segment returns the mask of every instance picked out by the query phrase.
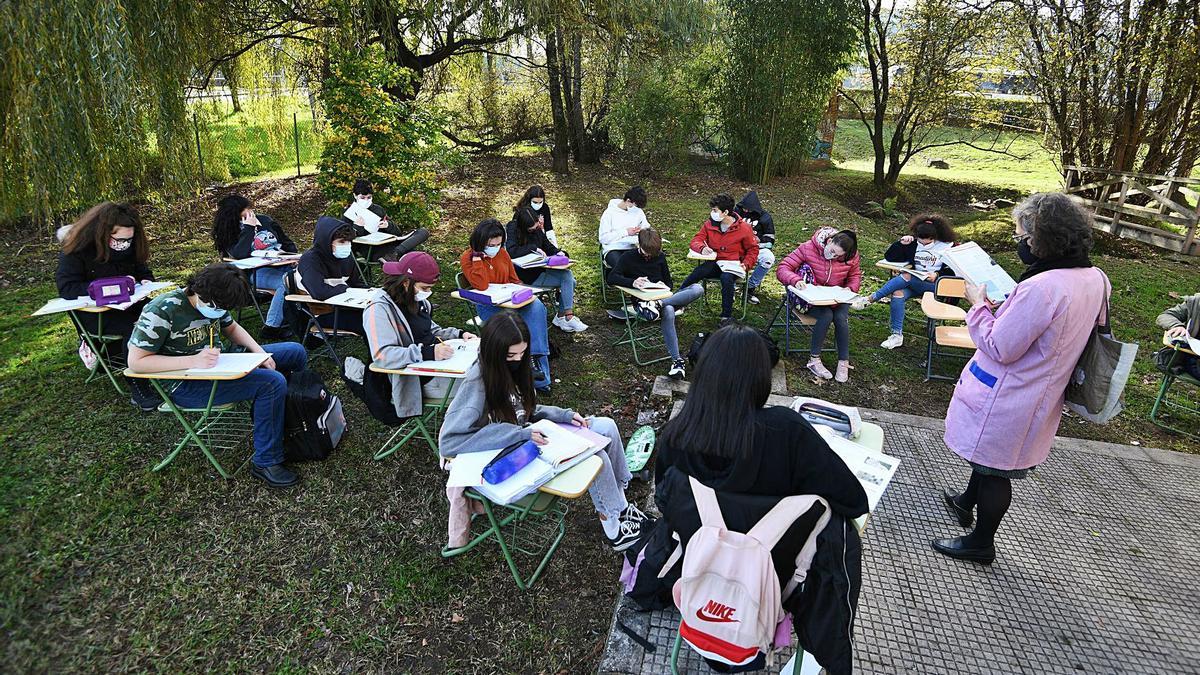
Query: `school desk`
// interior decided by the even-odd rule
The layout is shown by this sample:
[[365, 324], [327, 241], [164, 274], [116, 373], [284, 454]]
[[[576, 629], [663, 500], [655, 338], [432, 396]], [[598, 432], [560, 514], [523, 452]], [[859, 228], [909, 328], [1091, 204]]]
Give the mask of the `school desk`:
[[[656, 349], [661, 351], [664, 347], [662, 332], [657, 323], [643, 320], [636, 311], [636, 302], [648, 302], [661, 300], [671, 297], [672, 293], [669, 289], [659, 290], [644, 290], [621, 286], [613, 286], [619, 291], [622, 302], [622, 315], [625, 326], [624, 334], [612, 346], [617, 347], [628, 344], [632, 351], [635, 363], [640, 367], [660, 362], [669, 358], [666, 354], [656, 358], [647, 359], [639, 353], [639, 347], [643, 353]], [[609, 316], [617, 316], [611, 312]]]
[[[305, 333], [317, 336], [321, 341], [324, 348], [316, 355], [326, 355], [340, 366], [342, 362], [334, 345], [335, 341], [344, 337], [354, 338], [361, 336], [361, 332], [340, 328], [340, 310], [345, 309], [363, 311], [369, 303], [365, 299], [365, 293], [375, 289], [349, 289], [346, 293], [323, 300], [317, 300], [306, 293], [290, 293], [285, 296], [285, 301], [298, 303], [302, 312], [308, 318]], [[333, 313], [333, 327], [327, 328], [321, 324], [317, 317], [330, 313]], [[355, 298], [344, 297], [354, 293]]]
[[372, 363], [369, 367], [372, 372], [413, 377], [435, 377], [450, 380], [446, 393], [440, 399], [423, 401], [424, 412], [404, 421], [383, 444], [374, 456], [374, 460], [382, 460], [392, 454], [420, 432], [435, 454], [439, 454], [439, 447], [436, 438], [436, 434], [440, 425], [440, 417], [447, 407], [452, 397], [453, 390], [458, 381], [466, 378], [466, 372], [433, 372], [412, 370], [410, 366], [402, 369], [387, 369]]
[[358, 236], [351, 242], [365, 248], [365, 252], [362, 258], [355, 256], [355, 261], [365, 282], [370, 284], [372, 265], [380, 261], [372, 261], [371, 257], [375, 247], [386, 245], [401, 241], [401, 237], [385, 232], [377, 232], [368, 235]]

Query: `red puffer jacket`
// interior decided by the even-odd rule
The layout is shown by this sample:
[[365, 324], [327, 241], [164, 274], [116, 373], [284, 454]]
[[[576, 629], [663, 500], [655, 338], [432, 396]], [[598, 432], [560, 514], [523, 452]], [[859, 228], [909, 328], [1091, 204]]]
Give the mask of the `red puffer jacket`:
[[720, 228], [714, 225], [711, 220], [706, 220], [699, 231], [692, 239], [690, 245], [691, 250], [699, 253], [706, 245], [717, 254], [716, 261], [740, 261], [747, 271], [755, 266], [759, 252], [759, 245], [752, 226], [739, 215], [726, 232], [721, 232]]
[[848, 262], [840, 259], [826, 260], [823, 255], [825, 241], [837, 231], [832, 228], [820, 228], [809, 241], [802, 244], [787, 256], [777, 269], [777, 279], [786, 286], [791, 286], [802, 279], [797, 271], [803, 264], [808, 264], [814, 273], [813, 283], [822, 286], [841, 286], [855, 292], [859, 292], [862, 275], [860, 264], [860, 256], [856, 253]]

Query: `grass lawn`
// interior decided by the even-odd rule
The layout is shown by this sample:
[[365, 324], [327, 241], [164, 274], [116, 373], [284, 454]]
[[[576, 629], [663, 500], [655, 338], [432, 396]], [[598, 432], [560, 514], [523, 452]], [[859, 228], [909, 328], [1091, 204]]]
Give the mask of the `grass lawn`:
[[[230, 104], [209, 102], [201, 105], [214, 119], [209, 131], [209, 142], [204, 144], [206, 171], [210, 176], [238, 181], [296, 176], [298, 142], [301, 173], [305, 175], [314, 173], [322, 151], [322, 135], [314, 131], [314, 120], [305, 100], [285, 96], [281, 102], [273, 103], [266, 99], [243, 99], [243, 111], [234, 113]], [[293, 126], [293, 112], [296, 116]]]
[[[494, 547], [445, 562], [438, 555], [445, 533], [444, 479], [429, 448], [413, 443], [382, 463], [370, 457], [389, 432], [349, 395], [327, 362], [318, 367], [345, 405], [352, 430], [330, 461], [301, 467], [303, 485], [291, 491], [269, 492], [243, 473], [226, 483], [197, 452], [187, 452], [161, 473], [149, 471], [179, 434], [172, 418], [138, 413], [102, 383], [85, 384], [66, 319], [28, 317], [53, 291], [56, 245], [47, 233], [9, 233], [0, 257], [0, 406], [7, 411], [0, 435], [7, 456], [0, 473], [0, 659], [10, 671], [221, 670], [448, 672], [586, 672], [596, 666], [617, 588], [620, 558], [608, 550], [587, 498], [573, 504], [564, 545], [532, 593], [519, 593]], [[605, 202], [635, 182], [650, 192], [649, 220], [669, 238], [672, 270], [681, 279], [692, 266], [683, 256], [687, 241], [707, 214], [707, 197], [722, 190], [738, 195], [751, 186], [700, 170], [668, 179], [650, 180], [620, 166], [583, 168], [567, 179], [552, 176], [546, 158], [480, 158], [452, 180], [444, 201], [446, 213], [427, 246], [442, 263], [443, 277], [434, 298], [440, 323], [461, 326], [464, 308], [448, 298], [456, 260], [474, 223], [487, 216], [506, 217], [519, 194], [533, 181], [546, 185], [561, 243], [578, 259], [579, 313], [593, 329], [575, 337], [551, 330], [564, 355], [552, 363], [555, 386], [550, 402], [616, 418], [628, 436], [640, 411], [666, 412], [647, 396], [654, 376], [665, 372], [666, 363], [640, 370], [611, 345], [620, 331], [603, 317], [597, 286], [595, 227]], [[1161, 335], [1152, 322], [1173, 294], [1194, 293], [1200, 284], [1197, 262], [1101, 235], [1094, 259], [1114, 279], [1114, 327], [1118, 336], [1144, 345], [1127, 396], [1129, 408], [1115, 423], [1102, 428], [1067, 420], [1062, 434], [1194, 451], [1184, 439], [1160, 432], [1145, 420], [1158, 379], [1149, 361]], [[942, 416], [954, 385], [922, 382], [923, 339], [887, 353], [876, 346], [887, 334], [885, 307], [852, 315], [852, 380], [845, 385], [815, 383], [797, 356], [787, 359], [789, 390], [869, 407], [930, 416]], [[877, 260], [903, 223], [864, 220], [852, 210], [871, 197], [870, 175], [842, 168], [777, 182], [759, 191], [777, 221], [780, 257], [824, 223], [858, 228], [865, 261]], [[901, 210], [938, 209], [952, 215], [964, 237], [982, 242], [1011, 272], [1017, 270], [1006, 212], [970, 212], [965, 205], [980, 195], [1018, 196], [1018, 186], [946, 181], [954, 171], [902, 180]], [[207, 194], [181, 216], [149, 211], [153, 267], [161, 278], [179, 280], [213, 259], [207, 224], [224, 189]], [[268, 181], [241, 186], [299, 242], [311, 241], [313, 221], [325, 208], [312, 179]], [[679, 320], [683, 347], [716, 319], [691, 309]], [[749, 320], [762, 326], [781, 290], [772, 275], [762, 305], [752, 308]], [[868, 266], [864, 286], [871, 290], [885, 280], [882, 271]], [[636, 482], [631, 496], [645, 500], [648, 487]]]

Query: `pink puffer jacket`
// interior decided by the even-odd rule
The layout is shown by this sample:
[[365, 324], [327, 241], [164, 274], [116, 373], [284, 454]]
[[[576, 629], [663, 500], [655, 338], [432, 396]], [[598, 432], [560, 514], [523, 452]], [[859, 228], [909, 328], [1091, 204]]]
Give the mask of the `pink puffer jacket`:
[[838, 232], [834, 228], [825, 227], [817, 230], [811, 239], [798, 247], [787, 256], [777, 269], [777, 279], [786, 286], [791, 286], [802, 279], [797, 271], [803, 264], [808, 264], [814, 273], [813, 284], [823, 286], [838, 286], [845, 287], [855, 292], [859, 292], [862, 275], [860, 264], [860, 256], [856, 253], [848, 262], [839, 259], [827, 260], [823, 257], [824, 246], [829, 237]]

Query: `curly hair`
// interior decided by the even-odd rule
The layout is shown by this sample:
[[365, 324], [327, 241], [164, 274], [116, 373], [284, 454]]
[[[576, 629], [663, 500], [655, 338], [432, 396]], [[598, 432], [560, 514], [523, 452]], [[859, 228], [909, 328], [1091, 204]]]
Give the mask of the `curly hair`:
[[947, 218], [938, 213], [925, 213], [914, 216], [910, 221], [910, 231], [916, 238], [928, 238], [921, 235], [926, 235], [942, 242], [955, 242], [956, 235]]
[[1062, 193], [1035, 193], [1017, 205], [1013, 211], [1013, 219], [1030, 237], [1029, 245], [1033, 254], [1043, 259], [1069, 258], [1086, 256], [1093, 244], [1092, 226], [1093, 222], [1092, 216], [1080, 203], [1070, 196]]
[[202, 301], [212, 303], [225, 310], [231, 310], [248, 304], [251, 300], [251, 289], [244, 273], [228, 263], [213, 263], [204, 267], [189, 278], [186, 283], [186, 292], [190, 295], [198, 295]]

